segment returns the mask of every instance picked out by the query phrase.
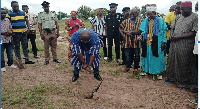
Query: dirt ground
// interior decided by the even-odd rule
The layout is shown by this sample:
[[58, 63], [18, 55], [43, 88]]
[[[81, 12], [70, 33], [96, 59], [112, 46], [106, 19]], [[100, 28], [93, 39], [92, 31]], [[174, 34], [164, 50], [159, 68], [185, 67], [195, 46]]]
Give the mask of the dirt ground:
[[192, 109], [198, 106], [189, 102], [188, 99], [193, 98], [195, 94], [188, 91], [182, 91], [173, 84], [168, 84], [164, 83], [164, 80], [153, 80], [150, 76], [145, 76], [139, 79], [134, 75], [132, 75], [132, 71], [126, 72], [123, 71], [123, 66], [120, 66], [114, 61], [107, 63], [102, 58], [100, 66], [100, 75], [102, 76], [103, 80], [102, 84], [97, 92], [94, 93], [93, 99], [85, 99], [100, 82], [95, 79], [92, 74], [87, 74], [83, 69], [80, 73], [80, 77], [77, 81], [72, 83], [71, 81], [73, 74], [73, 68], [67, 59], [67, 41], [63, 41], [62, 36], [58, 41], [58, 56], [62, 63], [58, 64], [51, 61], [48, 66], [43, 65], [44, 63], [44, 56], [43, 51], [39, 52], [40, 59], [34, 59], [32, 54], [30, 52], [30, 59], [37, 62], [33, 65], [26, 65], [26, 69], [10, 69], [8, 68], [6, 72], [1, 72], [1, 105], [3, 109], [30, 109], [34, 108], [43, 109], [106, 109], [163, 109]]

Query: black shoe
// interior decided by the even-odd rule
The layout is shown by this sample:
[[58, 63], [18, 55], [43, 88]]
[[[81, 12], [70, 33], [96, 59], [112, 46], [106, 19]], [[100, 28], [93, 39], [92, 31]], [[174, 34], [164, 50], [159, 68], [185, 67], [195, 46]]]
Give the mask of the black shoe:
[[45, 61], [44, 65], [48, 65], [49, 63], [49, 61]]
[[113, 59], [108, 59], [107, 62], [111, 62], [112, 60]]
[[101, 76], [97, 73], [98, 74], [94, 74], [94, 76], [97, 80], [102, 81], [102, 80]]
[[35, 64], [35, 62], [31, 61], [25, 61], [25, 64]]
[[36, 55], [34, 55], [34, 58], [39, 59], [40, 57]]
[[79, 78], [79, 74], [74, 74], [72, 78], [72, 82], [74, 82]]
[[60, 63], [62, 62], [58, 59], [54, 59], [53, 62]]

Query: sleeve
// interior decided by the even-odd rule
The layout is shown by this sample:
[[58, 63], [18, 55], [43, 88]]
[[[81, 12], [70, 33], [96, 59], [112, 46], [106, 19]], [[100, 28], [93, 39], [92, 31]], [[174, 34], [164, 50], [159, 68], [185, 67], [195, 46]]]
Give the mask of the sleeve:
[[167, 27], [167, 26], [163, 18], [161, 18], [162, 26], [161, 25], [162, 29], [162, 40], [161, 41], [163, 42], [167, 42], [166, 31], [168, 30]]
[[91, 36], [95, 38], [95, 39], [91, 41], [94, 41], [91, 47], [90, 48], [89, 54], [93, 55], [97, 55], [99, 52], [101, 46], [99, 37], [98, 36], [94, 31], [91, 31]]
[[12, 30], [12, 26], [10, 21], [8, 19], [9, 25], [9, 30]]
[[170, 23], [170, 20], [171, 12], [165, 16], [165, 21], [166, 23]]
[[193, 23], [193, 27], [191, 31], [193, 31], [197, 32], [198, 30], [198, 16], [196, 14], [193, 20], [194, 22]]
[[108, 15], [106, 15], [105, 18], [105, 23], [108, 23]]
[[37, 22], [40, 23], [42, 23], [41, 18], [41, 14], [39, 13], [37, 18]]
[[90, 21], [90, 23], [94, 25], [95, 17], [93, 17]]
[[74, 51], [76, 54], [81, 53], [81, 49], [79, 43], [78, 45], [80, 38], [78, 38], [79, 34], [78, 35], [78, 31], [74, 33], [73, 33], [71, 37], [71, 45], [72, 43], [71, 48], [73, 53]]
[[120, 25], [121, 28], [124, 29], [126, 25], [126, 20], [124, 20]]
[[54, 18], [55, 22], [56, 21], [58, 20], [56, 12], [53, 13], [55, 13]]
[[139, 28], [139, 30], [143, 31], [142, 32], [142, 34], [145, 30], [145, 23], [146, 19], [143, 19]]
[[8, 18], [11, 22], [11, 18], [9, 14], [6, 14], [6, 18]]

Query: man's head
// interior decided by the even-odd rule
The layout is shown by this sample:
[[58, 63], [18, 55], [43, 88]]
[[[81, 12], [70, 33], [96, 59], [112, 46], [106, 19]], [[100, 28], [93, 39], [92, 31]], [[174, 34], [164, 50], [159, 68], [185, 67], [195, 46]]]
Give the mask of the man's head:
[[150, 19], [154, 19], [154, 18], [156, 14], [157, 7], [156, 4], [150, 4], [146, 6], [146, 12], [147, 10], [146, 14], [147, 12], [147, 17]]
[[104, 11], [103, 8], [99, 8], [98, 11], [97, 15], [102, 16]]
[[124, 16], [127, 18], [129, 17], [130, 8], [128, 7], [124, 7], [122, 10]]
[[15, 12], [19, 11], [19, 6], [17, 1], [12, 1], [11, 4], [12, 10]]
[[139, 14], [139, 10], [135, 8], [134, 8], [132, 9], [131, 9], [130, 13], [130, 17], [132, 20], [136, 18]]
[[184, 17], [185, 17], [189, 16], [192, 12], [192, 2], [190, 1], [184, 1], [186, 2], [181, 2], [181, 12]]
[[81, 41], [84, 43], [88, 43], [90, 40], [90, 32], [86, 30], [82, 30], [84, 31], [81, 31], [80, 36]]
[[111, 13], [116, 13], [116, 11], [118, 4], [114, 3], [110, 3], [112, 4], [109, 4]]
[[175, 11], [176, 5], [172, 5], [169, 10], [169, 12], [171, 12]]
[[180, 1], [176, 3], [175, 12], [176, 15], [181, 14], [180, 8], [181, 2], [182, 1]]
[[71, 13], [71, 18], [74, 20], [76, 20], [78, 12], [76, 11], [71, 11], [70, 15]]
[[6, 16], [7, 13], [5, 9], [3, 8], [1, 8], [1, 20], [3, 20]]
[[27, 5], [22, 5], [22, 10], [26, 12], [27, 13], [28, 13], [28, 9], [29, 9]]
[[195, 5], [195, 10], [197, 13], [198, 9], [198, 1]]
[[45, 1], [40, 5], [42, 5], [45, 12], [49, 12], [49, 6], [50, 8], [49, 4], [51, 3]]

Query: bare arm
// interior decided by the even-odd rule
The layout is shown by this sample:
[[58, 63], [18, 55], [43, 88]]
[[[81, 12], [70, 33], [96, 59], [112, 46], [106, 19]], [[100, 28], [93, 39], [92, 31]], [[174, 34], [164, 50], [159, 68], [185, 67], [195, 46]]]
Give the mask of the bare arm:
[[27, 33], [29, 33], [30, 29], [30, 25], [28, 19], [26, 19], [26, 24], [28, 28]]
[[57, 21], [55, 21], [55, 23], [57, 31], [57, 37], [59, 37], [60, 36], [59, 31], [59, 26]]
[[93, 63], [95, 59], [95, 55], [91, 55], [90, 58], [89, 66], [92, 66], [92, 62]]

